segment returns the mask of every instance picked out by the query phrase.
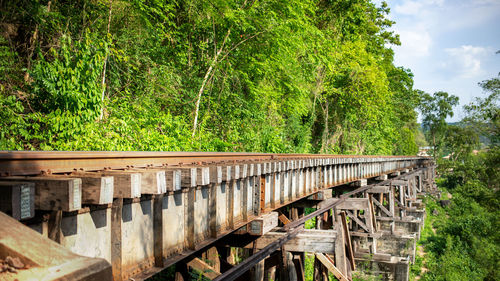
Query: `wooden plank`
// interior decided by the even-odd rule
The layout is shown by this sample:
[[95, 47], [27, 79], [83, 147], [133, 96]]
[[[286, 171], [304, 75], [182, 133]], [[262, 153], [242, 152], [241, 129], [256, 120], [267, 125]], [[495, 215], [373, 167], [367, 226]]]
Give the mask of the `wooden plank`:
[[195, 258], [186, 263], [188, 266], [196, 270], [201, 272], [205, 277], [211, 280], [214, 279], [220, 275], [222, 274], [219, 272], [214, 268], [202, 260], [198, 258]]
[[173, 168], [169, 168], [165, 170], [166, 176], [166, 190], [170, 192], [177, 191], [181, 190], [181, 186], [182, 172], [180, 169]]
[[371, 232], [368, 227], [367, 227], [365, 223], [364, 223], [356, 216], [349, 210], [346, 210], [348, 216], [352, 219], [367, 232]]
[[61, 210], [67, 212], [75, 211], [81, 209], [82, 189], [81, 191], [82, 181], [80, 178], [52, 177], [43, 177], [5, 177], [1, 180], [24, 182], [26, 181], [35, 183], [35, 209], [46, 210]]
[[279, 219], [283, 224], [284, 225], [288, 224], [289, 222], [290, 224], [290, 220], [282, 213], [281, 212], [278, 218], [279, 218]]
[[104, 205], [113, 203], [114, 185], [114, 176], [102, 176], [95, 173], [77, 172], [68, 175], [50, 175], [47, 177], [66, 178], [80, 178], [82, 182], [82, 187], [81, 185], [82, 193], [82, 204], [93, 205]]
[[23, 269], [17, 269], [16, 272], [6, 272], [0, 273], [0, 280], [45, 280], [49, 281], [56, 280], [96, 280], [111, 281], [112, 277], [111, 268], [108, 262], [103, 259], [85, 257], [75, 254], [62, 246], [44, 237], [37, 232], [33, 230], [5, 214], [0, 211], [0, 255], [4, 260], [8, 255], [12, 258], [17, 258], [23, 265]]
[[387, 215], [391, 217], [394, 215], [384, 207], [379, 201], [374, 198], [372, 198], [372, 202], [376, 205]]
[[390, 187], [388, 186], [374, 186], [366, 191], [369, 193], [388, 193], [390, 191]]
[[141, 194], [161, 194], [166, 193], [167, 189], [166, 178], [166, 171], [163, 169], [135, 169], [131, 170], [141, 173]]
[[0, 211], [4, 212], [8, 214], [17, 220], [21, 220], [28, 219], [34, 217], [35, 211], [35, 184], [28, 182], [0, 182], [0, 192], [3, 196], [0, 196]]
[[392, 185], [405, 186], [408, 184], [408, 181], [404, 180], [392, 180], [391, 183]]
[[270, 212], [270, 213], [263, 215], [260, 217], [255, 219], [244, 227], [244, 232], [239, 232], [239, 234], [242, 234], [247, 233], [251, 235], [255, 235], [260, 236], [265, 234], [270, 231], [274, 228], [278, 226], [278, 217], [279, 217], [277, 212]]
[[341, 281], [349, 281], [349, 279], [337, 268], [335, 266], [332, 262], [330, 258], [329, 260], [324, 254], [320, 253], [316, 253], [315, 255], [318, 260], [338, 279]]
[[[327, 230], [305, 229], [295, 237], [285, 243], [285, 251], [292, 252], [331, 253], [332, 255], [335, 251], [335, 244], [337, 237], [337, 231], [333, 230]], [[261, 249], [280, 238], [285, 236], [286, 232], [269, 232], [255, 240], [255, 245], [256, 249]], [[250, 244], [245, 246], [245, 248], [249, 248], [254, 245]]]
[[368, 210], [369, 212], [368, 216], [370, 217], [372, 226], [372, 232], [376, 232], [377, 230], [377, 226], [376, 222], [375, 213], [372, 200], [373, 200], [373, 196], [371, 195], [369, 195], [369, 206]]
[[113, 198], [139, 198], [141, 195], [141, 174], [137, 172], [118, 170], [108, 170], [96, 173], [103, 176], [114, 176], [114, 191]]
[[356, 270], [355, 262], [354, 257], [354, 253], [352, 245], [351, 237], [347, 223], [346, 216], [345, 212], [341, 212], [341, 221], [345, 236], [345, 241], [347, 245], [347, 253], [348, 257], [350, 260], [352, 270]]
[[197, 183], [197, 168], [195, 167], [181, 167], [177, 168], [181, 171], [181, 187], [184, 188], [196, 187]]

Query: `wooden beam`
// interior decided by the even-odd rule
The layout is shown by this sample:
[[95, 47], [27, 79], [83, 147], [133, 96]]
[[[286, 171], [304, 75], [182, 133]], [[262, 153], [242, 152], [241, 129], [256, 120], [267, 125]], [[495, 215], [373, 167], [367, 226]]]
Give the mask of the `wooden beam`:
[[372, 198], [373, 203], [379, 207], [384, 213], [391, 217], [394, 215], [384, 207], [379, 201], [374, 198]]
[[54, 210], [52, 211], [61, 210], [67, 212], [75, 211], [81, 209], [82, 192], [81, 188], [82, 184], [82, 180], [79, 178], [55, 177], [40, 177], [5, 177], [1, 180], [24, 182], [26, 181], [35, 183], [35, 209], [46, 210]]
[[98, 258], [91, 258], [78, 255], [74, 253], [62, 246], [44, 237], [37, 232], [5, 214], [0, 211], [0, 256], [3, 258], [10, 256], [19, 260], [22, 264], [22, 268], [18, 268], [15, 272], [5, 272], [1, 273], [1, 280], [95, 280], [112, 281], [111, 267], [106, 260]]
[[131, 170], [141, 173], [141, 194], [161, 194], [166, 193], [167, 189], [166, 173], [164, 169], [135, 169]]
[[281, 212], [278, 218], [279, 218], [279, 219], [283, 224], [284, 225], [288, 224], [289, 222], [290, 224], [290, 220], [282, 213]]
[[[327, 230], [305, 229], [300, 233], [285, 244], [285, 251], [294, 252], [310, 252], [331, 253], [335, 253], [335, 242], [337, 238], [337, 231], [333, 230]], [[286, 232], [269, 232], [256, 240], [255, 241], [255, 245], [256, 249], [261, 249], [280, 238], [286, 236]], [[244, 248], [250, 248], [253, 244], [249, 244]]]
[[270, 213], [263, 215], [260, 217], [255, 219], [251, 222], [242, 227], [235, 232], [235, 234], [248, 234], [252, 235], [261, 236], [269, 232], [274, 228], [278, 226], [278, 221], [279, 217], [278, 212], [270, 212]]
[[349, 210], [346, 210], [347, 214], [348, 215], [350, 219], [352, 219], [367, 232], [371, 232], [368, 227], [367, 227], [365, 223], [364, 223], [355, 215]]
[[35, 211], [35, 184], [28, 182], [0, 182], [0, 192], [3, 196], [0, 196], [0, 211], [7, 213], [17, 220], [21, 220], [28, 219], [34, 217]]
[[340, 270], [336, 268], [332, 260], [329, 258], [324, 254], [320, 253], [316, 253], [315, 255], [318, 260], [338, 279], [341, 281], [349, 281], [349, 280]]
[[113, 198], [137, 198], [141, 197], [141, 174], [137, 172], [126, 171], [118, 170], [109, 170], [101, 172], [95, 173], [103, 176], [114, 176], [114, 187]]
[[181, 185], [182, 173], [180, 169], [171, 168], [167, 168], [165, 171], [166, 175], [166, 188], [168, 192], [178, 191], [182, 189]]
[[196, 270], [201, 272], [205, 277], [211, 280], [221, 275], [221, 273], [217, 271], [211, 266], [202, 260], [198, 258], [195, 258], [188, 262], [187, 261], [187, 265], [192, 268]]
[[350, 260], [352, 270], [356, 270], [355, 262], [354, 257], [354, 253], [352, 245], [351, 237], [347, 223], [346, 216], [345, 212], [341, 212], [341, 221], [344, 232], [346, 238], [345, 241], [347, 245], [347, 253], [348, 257]]

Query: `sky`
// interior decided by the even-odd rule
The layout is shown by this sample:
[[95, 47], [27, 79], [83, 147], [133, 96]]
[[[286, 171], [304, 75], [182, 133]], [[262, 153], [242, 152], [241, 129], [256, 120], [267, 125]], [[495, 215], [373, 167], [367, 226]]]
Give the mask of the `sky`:
[[477, 97], [487, 96], [477, 84], [481, 81], [496, 77], [500, 71], [500, 54], [495, 53], [500, 50], [500, 0], [386, 0], [391, 10], [389, 18], [397, 23], [390, 29], [400, 35], [401, 46], [392, 46], [395, 53], [395, 65], [411, 69], [414, 75], [414, 88], [419, 89], [431, 94], [438, 91], [444, 91], [459, 97], [461, 105], [455, 109], [455, 115], [447, 121], [453, 122], [458, 121], [464, 116], [461, 110], [462, 105], [467, 104]]

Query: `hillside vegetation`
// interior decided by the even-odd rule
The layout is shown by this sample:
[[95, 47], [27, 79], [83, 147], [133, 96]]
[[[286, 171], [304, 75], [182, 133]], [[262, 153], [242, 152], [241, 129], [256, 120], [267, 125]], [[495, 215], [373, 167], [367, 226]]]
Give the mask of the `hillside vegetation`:
[[393, 65], [393, 52], [388, 46], [399, 44], [398, 36], [387, 30], [393, 23], [386, 17], [389, 12], [387, 5], [376, 6], [372, 1], [362, 0], [318, 1], [313, 0], [267, 1], [240, 0], [182, 1], [138, 0], [128, 1], [108, 0], [52, 1], [26, 0], [22, 1], [1, 1], [0, 35], [0, 149], [17, 150], [169, 150], [290, 152], [312, 152], [358, 154], [416, 154], [415, 140], [418, 129], [415, 110], [421, 94], [413, 89], [412, 73], [407, 69]]
[[[487, 95], [483, 98], [478, 98], [470, 104], [464, 106], [465, 118], [457, 124], [450, 126], [443, 122], [450, 104], [454, 102], [454, 98], [433, 95], [432, 102], [426, 103], [428, 108], [437, 109], [424, 115], [424, 124], [430, 129], [427, 133], [430, 143], [436, 143], [434, 151], [438, 165], [439, 178], [437, 180], [438, 187], [444, 192], [442, 198], [426, 197], [427, 218], [419, 245], [421, 249], [411, 272], [413, 280], [445, 281], [450, 280], [500, 280], [500, 219], [500, 146], [500, 76], [479, 83]], [[438, 200], [449, 200], [449, 206]], [[441, 108], [435, 104], [442, 104]], [[445, 154], [449, 157], [442, 158]]]

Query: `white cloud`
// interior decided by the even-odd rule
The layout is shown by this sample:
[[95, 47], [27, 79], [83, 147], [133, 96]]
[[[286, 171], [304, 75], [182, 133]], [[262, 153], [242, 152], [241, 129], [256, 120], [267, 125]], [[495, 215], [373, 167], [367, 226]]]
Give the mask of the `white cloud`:
[[403, 56], [421, 57], [428, 56], [433, 41], [429, 32], [424, 29], [419, 30], [398, 30], [397, 33], [399, 33], [401, 41], [401, 47], [399, 47], [399, 51]]
[[449, 57], [448, 61], [444, 62], [442, 65], [450, 71], [457, 73], [461, 78], [472, 78], [480, 76], [485, 73], [481, 67], [481, 60], [491, 53], [490, 48], [481, 47], [477, 46], [465, 45], [455, 48], [449, 48], [445, 49], [445, 51]]
[[428, 10], [429, 9], [442, 6], [444, 2], [444, 0], [418, 0], [420, 1], [405, 0], [400, 4], [395, 6], [395, 12], [400, 14], [403, 15], [418, 15]]

